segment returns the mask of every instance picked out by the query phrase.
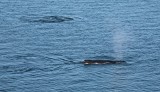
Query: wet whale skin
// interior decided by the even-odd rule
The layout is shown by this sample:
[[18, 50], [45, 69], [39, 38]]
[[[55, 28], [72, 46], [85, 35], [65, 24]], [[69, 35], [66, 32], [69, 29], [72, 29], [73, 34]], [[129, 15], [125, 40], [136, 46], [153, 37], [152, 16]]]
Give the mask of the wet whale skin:
[[24, 16], [20, 18], [20, 20], [28, 22], [32, 22], [35, 23], [33, 22], [40, 23], [59, 23], [67, 21], [71, 21], [75, 19], [72, 18], [63, 16], [44, 16], [40, 17], [32, 16], [25, 17], [27, 16]]
[[38, 20], [33, 21], [35, 22], [48, 23], [57, 23], [66, 21], [70, 21], [74, 19], [72, 18], [61, 16], [46, 16], [41, 18]]
[[125, 61], [119, 60], [85, 60], [81, 63], [86, 64], [116, 64], [127, 63]]

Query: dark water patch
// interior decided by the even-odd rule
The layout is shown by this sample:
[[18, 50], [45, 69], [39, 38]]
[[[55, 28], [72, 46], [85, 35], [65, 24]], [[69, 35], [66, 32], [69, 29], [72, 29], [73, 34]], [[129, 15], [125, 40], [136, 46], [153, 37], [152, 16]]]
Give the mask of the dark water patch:
[[5, 90], [0, 90], [0, 92], [8, 92]]
[[6, 65], [0, 66], [0, 72], [8, 73], [17, 74], [21, 74], [33, 71], [39, 69], [39, 68], [31, 64], [18, 64], [16, 65]]
[[23, 60], [28, 61], [28, 60], [33, 61], [37, 60], [35, 61], [40, 60], [51, 61], [56, 59], [46, 56], [37, 54], [29, 53], [25, 53], [27, 54], [23, 53], [25, 54], [19, 53], [12, 55], [7, 55], [6, 58], [8, 58], [10, 60]]
[[10, 92], [17, 91], [12, 88], [8, 89], [2, 88], [1, 90], [0, 88], [0, 92]]
[[48, 16], [36, 17], [32, 16], [34, 17], [28, 16], [30, 17], [22, 17], [19, 19], [25, 22], [29, 22], [34, 23], [34, 22], [39, 23], [59, 23], [67, 21], [71, 21], [75, 19], [72, 18], [63, 16]]

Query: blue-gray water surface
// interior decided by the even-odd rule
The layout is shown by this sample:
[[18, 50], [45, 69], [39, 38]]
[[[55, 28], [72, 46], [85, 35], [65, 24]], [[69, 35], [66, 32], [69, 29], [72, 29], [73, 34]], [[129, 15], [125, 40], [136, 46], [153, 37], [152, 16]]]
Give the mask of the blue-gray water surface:
[[[0, 92], [160, 92], [160, 18], [160, 0], [1, 0], [0, 3]], [[123, 60], [127, 62], [127, 64], [108, 65], [85, 65], [78, 63], [86, 59], [96, 59]]]

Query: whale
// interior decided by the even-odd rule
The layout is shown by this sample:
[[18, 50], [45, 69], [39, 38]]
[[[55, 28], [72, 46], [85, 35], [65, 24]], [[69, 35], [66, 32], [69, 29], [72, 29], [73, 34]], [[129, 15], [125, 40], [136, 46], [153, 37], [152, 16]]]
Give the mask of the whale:
[[64, 16], [56, 16], [52, 15], [54, 16], [38, 16], [40, 17], [36, 16], [27, 16], [29, 17], [25, 16], [23, 16], [19, 19], [25, 22], [38, 23], [59, 23], [67, 21], [70, 21], [75, 20], [73, 18]]
[[73, 18], [61, 16], [46, 16], [42, 17], [36, 20], [33, 20], [33, 22], [46, 23], [58, 23], [66, 21], [70, 21], [74, 19]]
[[90, 65], [95, 64], [93, 65], [98, 64], [118, 64], [127, 63], [125, 61], [119, 60], [85, 60], [81, 62], [85, 65]]

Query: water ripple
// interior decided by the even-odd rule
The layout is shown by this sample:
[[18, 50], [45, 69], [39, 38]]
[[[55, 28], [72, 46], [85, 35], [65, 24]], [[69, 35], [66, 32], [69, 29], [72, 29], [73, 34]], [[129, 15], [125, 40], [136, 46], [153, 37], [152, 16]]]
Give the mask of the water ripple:
[[0, 66], [0, 72], [4, 72], [4, 73], [8, 72], [14, 74], [21, 74], [33, 71], [37, 69], [38, 69], [38, 68], [30, 64], [20, 64], [16, 65], [6, 65]]

